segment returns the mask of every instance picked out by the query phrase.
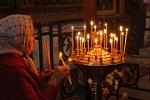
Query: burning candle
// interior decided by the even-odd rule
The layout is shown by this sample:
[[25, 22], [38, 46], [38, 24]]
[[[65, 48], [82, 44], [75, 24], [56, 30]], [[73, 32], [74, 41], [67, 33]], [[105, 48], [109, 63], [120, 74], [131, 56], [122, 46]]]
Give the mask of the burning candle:
[[78, 39], [79, 41], [79, 36], [77, 34], [76, 39], [77, 51], [77, 55], [79, 55], [79, 46]]
[[126, 30], [125, 41], [124, 48], [124, 52], [125, 54], [126, 46], [127, 39], [128, 33], [128, 28], [124, 29]]
[[91, 26], [91, 48], [92, 48], [93, 36], [92, 34], [93, 30], [93, 26], [94, 22], [92, 21], [90, 22]]
[[[62, 52], [59, 53], [59, 58], [62, 62], [63, 66], [66, 66], [67, 67], [62, 57]], [[70, 84], [71, 86], [72, 84], [72, 83], [70, 75], [67, 76], [67, 77]], [[69, 68], [68, 67], [68, 69], [69, 69]]]
[[74, 52], [74, 34], [73, 33], [74, 27], [73, 26], [71, 27], [72, 31], [72, 52]]
[[82, 33], [78, 32], [78, 36], [80, 36], [80, 34]]
[[116, 45], [116, 52], [118, 49], [118, 39], [119, 38], [115, 37]]
[[106, 29], [104, 29], [104, 47], [106, 50]]
[[97, 26], [95, 24], [94, 26], [94, 30], [96, 33], [96, 30]]
[[123, 28], [124, 27], [120, 26], [120, 53], [122, 50], [122, 39], [121, 35], [122, 35]]
[[113, 45], [113, 40], [111, 39], [110, 38], [111, 50], [111, 55], [113, 52], [113, 46], [112, 43]]
[[82, 50], [82, 37], [79, 38], [80, 42], [80, 50]]
[[115, 42], [116, 44], [115, 39], [116, 35], [114, 33], [113, 35], [113, 48], [114, 52], [116, 48], [115, 47]]
[[84, 52], [84, 47], [83, 46], [85, 42], [84, 43], [85, 39], [83, 37], [82, 40], [82, 49]]
[[97, 45], [98, 39], [95, 39], [95, 44], [97, 49]]
[[88, 49], [88, 53], [89, 51], [89, 40], [90, 36], [91, 35], [87, 34], [87, 39]]
[[101, 55], [100, 53], [101, 57], [102, 59], [102, 47], [103, 35], [102, 37], [103, 33], [104, 32], [100, 31], [100, 45], [101, 53], [100, 51]]
[[105, 23], [106, 31], [106, 35], [105, 36], [106, 40], [105, 38], [106, 44], [106, 50], [107, 48], [107, 29], [108, 31], [107, 27], [107, 23]]
[[[86, 26], [84, 24], [84, 41], [86, 38]], [[84, 51], [86, 49], [85, 46], [85, 41], [84, 44]]]
[[91, 34], [93, 30], [93, 26], [94, 22], [92, 21], [90, 22], [91, 28]]
[[124, 42], [123, 43], [124, 39], [124, 32], [122, 32], [122, 36], [121, 40], [123, 40], [121, 42], [122, 44], [121, 45], [122, 47], [121, 48], [122, 53], [123, 51], [124, 44], [123, 46]]

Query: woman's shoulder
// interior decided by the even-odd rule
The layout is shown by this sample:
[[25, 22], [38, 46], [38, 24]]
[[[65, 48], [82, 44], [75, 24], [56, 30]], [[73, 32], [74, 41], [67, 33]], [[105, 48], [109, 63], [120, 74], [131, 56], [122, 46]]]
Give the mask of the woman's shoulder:
[[19, 66], [23, 66], [18, 68], [22, 68], [26, 67], [24, 61], [22, 57], [20, 57], [16, 54], [10, 53], [6, 53], [8, 54], [0, 54], [0, 69], [1, 67], [10, 68], [17, 68]]

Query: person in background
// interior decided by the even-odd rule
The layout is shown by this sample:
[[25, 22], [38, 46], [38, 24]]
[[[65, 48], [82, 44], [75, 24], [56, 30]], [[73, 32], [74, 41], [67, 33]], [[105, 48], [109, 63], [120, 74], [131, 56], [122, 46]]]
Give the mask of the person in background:
[[[30, 16], [19, 14], [13, 14], [15, 15], [10, 15], [4, 18], [0, 19], [0, 100], [54, 100], [57, 94], [60, 84], [68, 73], [68, 69], [64, 66], [61, 66], [57, 67], [52, 71], [48, 70], [41, 73], [43, 74], [39, 74], [33, 61], [29, 56], [31, 53], [34, 46], [34, 41], [35, 43], [34, 36], [33, 37], [34, 30], [32, 20]], [[45, 77], [44, 76], [50, 76], [49, 80], [45, 83], [43, 84], [40, 79]]]

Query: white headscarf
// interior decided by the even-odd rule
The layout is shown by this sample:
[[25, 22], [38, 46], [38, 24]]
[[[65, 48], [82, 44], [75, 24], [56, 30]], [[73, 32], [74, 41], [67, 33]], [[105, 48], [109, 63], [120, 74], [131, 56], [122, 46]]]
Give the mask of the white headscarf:
[[31, 38], [34, 38], [30, 35], [33, 35], [34, 30], [33, 25], [33, 23], [31, 17], [27, 15], [17, 14], [13, 14], [15, 15], [11, 15], [7, 17], [0, 19], [0, 54], [11, 53], [13, 53], [21, 55], [24, 59], [24, 60], [28, 61], [31, 66], [31, 69], [32, 67], [35, 71], [35, 74], [39, 75], [38, 74], [38, 73], [36, 69], [35, 70], [35, 65], [33, 61], [29, 56], [30, 55], [26, 54], [26, 49], [27, 49], [29, 45], [28, 44]]
[[33, 26], [32, 20], [30, 16], [18, 14], [13, 14], [15, 15], [11, 15], [7, 17], [0, 19], [0, 54], [9, 53], [13, 53], [24, 54], [26, 49], [28, 48], [27, 45], [28, 42], [33, 34], [34, 31]]

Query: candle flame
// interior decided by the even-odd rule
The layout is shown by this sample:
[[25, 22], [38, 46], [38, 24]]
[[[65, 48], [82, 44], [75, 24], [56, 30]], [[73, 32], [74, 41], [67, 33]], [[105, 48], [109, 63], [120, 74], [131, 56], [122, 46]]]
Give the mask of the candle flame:
[[74, 27], [74, 26], [72, 26], [71, 28], [73, 31]]
[[105, 23], [105, 26], [107, 26], [107, 23]]
[[111, 38], [110, 41], [111, 44], [113, 42]]
[[82, 37], [80, 37], [79, 40], [82, 41]]
[[102, 36], [103, 31], [100, 31], [100, 35]]
[[128, 32], [128, 28], [124, 29], [127, 31], [125, 32]]
[[98, 39], [95, 39], [95, 43], [99, 42], [98, 41]]
[[86, 39], [82, 38], [82, 42], [86, 41], [84, 40]]
[[86, 26], [84, 24], [84, 29], [86, 29]]
[[63, 57], [62, 56], [62, 52], [59, 53], [59, 58]]
[[123, 26], [120, 26], [120, 31], [123, 31]]
[[124, 35], [124, 32], [122, 32], [122, 35]]
[[113, 33], [111, 33], [110, 35], [111, 39], [113, 37]]
[[118, 39], [119, 38], [115, 37], [115, 40], [118, 41]]
[[104, 33], [108, 32], [106, 31], [108, 30], [104, 29]]
[[78, 37], [80, 34], [80, 32], [78, 32]]
[[94, 29], [98, 28], [96, 27], [98, 26], [94, 25]]
[[88, 35], [87, 33], [87, 39], [91, 38], [90, 37], [89, 33]]
[[92, 25], [95, 23], [92, 21], [89, 23]]

